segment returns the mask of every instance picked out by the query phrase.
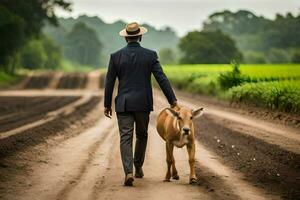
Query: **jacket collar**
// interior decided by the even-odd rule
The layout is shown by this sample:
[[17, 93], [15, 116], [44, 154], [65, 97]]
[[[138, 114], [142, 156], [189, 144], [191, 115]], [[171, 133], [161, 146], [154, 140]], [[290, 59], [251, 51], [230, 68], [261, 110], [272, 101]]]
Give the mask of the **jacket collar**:
[[127, 47], [140, 47], [140, 43], [138, 42], [129, 42], [127, 45]]

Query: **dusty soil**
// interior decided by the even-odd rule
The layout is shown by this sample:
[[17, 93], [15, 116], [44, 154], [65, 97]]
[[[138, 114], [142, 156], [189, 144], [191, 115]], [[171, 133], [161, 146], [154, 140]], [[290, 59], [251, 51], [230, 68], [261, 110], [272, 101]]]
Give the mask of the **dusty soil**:
[[[58, 109], [79, 99], [79, 97], [22, 97], [19, 100], [18, 97], [8, 97], [10, 100], [10, 102], [4, 102], [8, 99], [4, 98], [5, 99], [0, 98], [0, 103], [4, 108], [4, 105], [9, 105], [14, 104], [15, 106], [9, 106], [9, 111], [15, 111], [12, 113], [4, 115], [0, 115], [0, 133], [6, 131], [16, 128], [20, 126], [28, 123], [33, 122], [41, 118], [47, 114], [47, 112], [53, 111]], [[21, 107], [19, 103], [23, 102], [22, 101], [26, 102], [24, 106]]]
[[105, 82], [105, 77], [106, 73], [105, 75], [104, 73], [100, 75], [99, 80], [99, 88], [104, 88], [105, 84], [104, 86]]
[[43, 89], [47, 87], [50, 81], [53, 76], [53, 74], [43, 74], [45, 75], [32, 76], [24, 86], [24, 89]]
[[[29, 113], [46, 108], [52, 110], [51, 118], [36, 126], [29, 126], [37, 122], [25, 121], [32, 118], [38, 121], [49, 116], [33, 114], [15, 121], [10, 124], [3, 122], [3, 127], [8, 127], [1, 133], [8, 135], [0, 140], [0, 199], [31, 199], [171, 199], [175, 200], [188, 199], [223, 199], [227, 200], [246, 199], [295, 199], [299, 198], [300, 142], [298, 130], [283, 123], [275, 124], [273, 120], [263, 121], [245, 113], [232, 111], [230, 107], [208, 101], [178, 93], [179, 102], [183, 105], [193, 108], [201, 106], [205, 108], [205, 115], [195, 121], [197, 135], [196, 152], [198, 185], [188, 185], [189, 173], [188, 156], [185, 148], [175, 150], [176, 165], [180, 176], [180, 180], [173, 180], [169, 183], [163, 182], [166, 170], [165, 151], [165, 144], [158, 135], [155, 128], [155, 118], [161, 109], [168, 106], [167, 102], [160, 92], [154, 92], [155, 111], [151, 113], [151, 121], [149, 127], [149, 137], [146, 158], [144, 168], [145, 177], [141, 179], [136, 179], [133, 187], [123, 187], [124, 176], [120, 158], [118, 129], [115, 114], [112, 119], [108, 119], [103, 116], [103, 90], [98, 90], [102, 78], [96, 73], [90, 73], [73, 79], [73, 75], [55, 75], [49, 79], [50, 84], [46, 86], [46, 90], [6, 91], [0, 91], [1, 100], [5, 100], [5, 106], [0, 105], [0, 110], [5, 111], [0, 117], [5, 120], [17, 113]], [[48, 86], [52, 88], [58, 87], [77, 88], [74, 92], [70, 90], [49, 90]], [[71, 102], [64, 104], [63, 98], [69, 99], [78, 98], [81, 103], [75, 104]], [[24, 121], [23, 129], [18, 129], [15, 124]], [[66, 112], [58, 111], [67, 107]], [[17, 129], [22, 131], [13, 131]]]
[[300, 176], [300, 155], [280, 148], [278, 145], [270, 144], [264, 141], [248, 135], [245, 135], [238, 131], [234, 131], [219, 124], [214, 121], [213, 117], [209, 115], [205, 115], [202, 119], [197, 120], [196, 124], [196, 128], [201, 131], [198, 132], [198, 140], [205, 145], [204, 146], [220, 155], [224, 164], [228, 165], [237, 170], [242, 172], [246, 176], [246, 180], [250, 180], [254, 184], [261, 187], [266, 188], [270, 191], [276, 191], [285, 199], [295, 199], [300, 196], [299, 186]]
[[87, 82], [87, 78], [86, 74], [74, 73], [70, 74], [63, 75], [62, 77], [61, 77], [59, 82], [57, 86], [57, 89], [80, 89], [85, 88]]
[[25, 131], [7, 138], [0, 140], [0, 158], [8, 155], [24, 148], [30, 147], [32, 145], [37, 144], [44, 141], [48, 136], [53, 135], [66, 128], [70, 126], [78, 120], [79, 121], [83, 119], [88, 113], [92, 111], [100, 101], [100, 97], [94, 97], [86, 103], [77, 107], [75, 111], [67, 115], [63, 115], [58, 117], [54, 120], [32, 129], [29, 129]]

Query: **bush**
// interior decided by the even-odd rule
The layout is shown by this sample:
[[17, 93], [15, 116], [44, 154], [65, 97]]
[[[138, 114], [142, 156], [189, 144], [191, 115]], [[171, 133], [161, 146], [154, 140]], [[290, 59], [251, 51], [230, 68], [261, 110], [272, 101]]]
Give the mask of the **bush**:
[[228, 72], [222, 73], [220, 74], [218, 79], [221, 89], [226, 90], [234, 86], [236, 86], [240, 85], [244, 82], [249, 82], [251, 81], [249, 76], [242, 75], [239, 68], [239, 64], [237, 62], [233, 61], [232, 64], [233, 70]]
[[203, 94], [208, 95], [213, 95], [211, 96], [217, 95], [220, 90], [219, 83], [218, 85], [217, 77], [201, 77], [189, 83], [186, 90], [193, 93]]

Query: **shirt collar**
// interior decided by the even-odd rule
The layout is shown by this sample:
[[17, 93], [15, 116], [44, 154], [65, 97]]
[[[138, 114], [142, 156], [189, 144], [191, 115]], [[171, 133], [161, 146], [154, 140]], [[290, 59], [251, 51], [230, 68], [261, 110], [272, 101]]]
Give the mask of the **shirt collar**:
[[129, 47], [140, 47], [140, 43], [138, 42], [130, 42], [126, 45]]

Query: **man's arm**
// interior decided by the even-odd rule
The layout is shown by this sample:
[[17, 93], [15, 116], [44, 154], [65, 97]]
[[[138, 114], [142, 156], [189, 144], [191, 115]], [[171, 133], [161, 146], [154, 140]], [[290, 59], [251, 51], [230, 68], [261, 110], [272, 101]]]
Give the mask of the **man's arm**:
[[154, 62], [152, 66], [152, 72], [155, 78], [171, 106], [172, 107], [176, 105], [177, 101], [177, 100], [174, 93], [169, 81], [164, 72], [159, 62], [158, 57], [156, 52]]
[[105, 112], [105, 116], [110, 117], [112, 113], [111, 109], [112, 97], [114, 87], [116, 78], [117, 77], [117, 73], [114, 65], [113, 62], [112, 55], [110, 58], [108, 69], [106, 74], [105, 85], [105, 95], [104, 102]]

